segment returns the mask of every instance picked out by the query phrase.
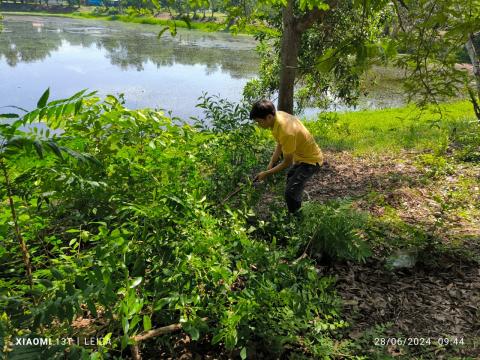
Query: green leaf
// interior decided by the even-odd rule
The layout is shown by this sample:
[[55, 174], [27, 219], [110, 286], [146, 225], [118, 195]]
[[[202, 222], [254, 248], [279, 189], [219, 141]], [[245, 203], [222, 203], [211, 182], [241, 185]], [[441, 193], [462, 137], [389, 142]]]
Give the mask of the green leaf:
[[13, 108], [26, 112], [24, 113], [29, 113], [27, 112], [29, 111], [21, 107], [12, 105], [7, 105], [9, 106], [4, 106], [0, 107], [1, 108], [10, 107], [8, 108]]
[[19, 118], [19, 115], [14, 113], [3, 113], [5, 114], [0, 114], [0, 118]]
[[43, 94], [39, 100], [37, 104], [38, 109], [39, 108], [42, 108], [46, 106], [49, 96], [49, 88], [47, 88], [47, 89]]
[[212, 339], [212, 344], [216, 344], [223, 340], [223, 334], [221, 333], [217, 333], [219, 334], [214, 335]]
[[102, 344], [100, 345], [104, 345], [104, 346], [108, 344], [109, 344], [110, 339], [112, 335], [111, 331], [110, 333], [109, 333], [106, 335], [104, 337], [102, 341]]
[[194, 327], [190, 327], [187, 332], [191, 335], [192, 340], [196, 341], [197, 340], [198, 340], [200, 336], [200, 332], [199, 332], [198, 328]]
[[64, 159], [60, 149], [58, 145], [55, 142], [51, 141], [47, 141], [46, 144], [55, 155], [62, 160]]
[[170, 298], [164, 298], [159, 300], [158, 299], [155, 303], [154, 308], [155, 311], [161, 310], [164, 307], [171, 302], [172, 302], [172, 299]]
[[70, 97], [70, 98], [61, 101], [69, 102], [67, 101], [72, 101], [81, 98], [86, 98], [91, 96], [97, 93], [97, 91], [93, 91], [87, 94], [85, 94], [87, 90], [88, 89], [83, 89]]
[[171, 24], [169, 28], [170, 30], [171, 36], [176, 36], [177, 32], [177, 28], [175, 22], [172, 26]]
[[143, 278], [142, 277], [138, 277], [136, 278], [135, 278], [130, 286], [130, 288], [134, 288], [136, 287], [142, 282]]
[[87, 288], [87, 285], [85, 281], [82, 276], [77, 275], [75, 278], [75, 284], [79, 289], [84, 290]]
[[[101, 360], [103, 359], [103, 355], [102, 357], [101, 353], [97, 352], [94, 352], [90, 354], [89, 359], [90, 360]], [[99, 340], [99, 344], [100, 346], [100, 342]], [[105, 342], [105, 343], [109, 343], [107, 342], [109, 341]]]
[[134, 329], [136, 325], [140, 322], [141, 318], [137, 315], [135, 315], [132, 319], [130, 323], [130, 328], [133, 329]]
[[63, 279], [63, 275], [60, 271], [55, 268], [51, 268], [50, 270], [54, 278], [58, 280], [62, 280]]
[[34, 142], [33, 140], [33, 145], [38, 155], [42, 160], [43, 158], [43, 149], [42, 145], [39, 141], [35, 140]]
[[160, 38], [166, 31], [170, 29], [170, 28], [171, 27], [167, 26], [162, 29], [160, 31], [157, 36], [157, 38]]
[[47, 279], [39, 279], [38, 281], [39, 283], [47, 288], [51, 288], [53, 285], [51, 281]]
[[147, 315], [144, 315], [143, 318], [143, 323], [144, 331], [146, 331], [150, 330], [152, 326], [151, 322], [151, 318]]
[[325, 50], [324, 54], [317, 59], [316, 63], [317, 67], [321, 72], [326, 73], [330, 72], [334, 64], [335, 60], [335, 50], [331, 48]]
[[87, 306], [91, 313], [94, 317], [97, 317], [97, 313], [95, 304], [94, 303], [91, 299], [89, 299], [85, 302], [87, 302]]
[[83, 102], [84, 101], [80, 100], [75, 103], [75, 109], [74, 114], [76, 114], [80, 113], [82, 106]]
[[240, 352], [240, 356], [242, 360], [245, 360], [247, 357], [247, 352], [246, 347], [243, 347]]

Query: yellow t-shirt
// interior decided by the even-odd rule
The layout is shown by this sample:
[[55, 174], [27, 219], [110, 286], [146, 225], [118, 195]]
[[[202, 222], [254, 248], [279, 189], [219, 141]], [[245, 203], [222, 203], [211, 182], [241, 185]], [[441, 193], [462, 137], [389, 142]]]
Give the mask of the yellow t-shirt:
[[283, 155], [294, 153], [294, 163], [299, 163], [301, 162], [309, 164], [323, 163], [323, 155], [314, 138], [298, 118], [283, 111], [276, 111], [275, 120], [272, 130], [272, 134], [275, 139], [282, 147]]

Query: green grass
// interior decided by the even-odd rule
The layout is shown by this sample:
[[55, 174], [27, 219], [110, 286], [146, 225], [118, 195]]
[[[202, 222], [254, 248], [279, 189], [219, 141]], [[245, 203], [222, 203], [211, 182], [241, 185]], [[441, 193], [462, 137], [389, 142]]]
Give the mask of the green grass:
[[[132, 23], [173, 27], [189, 29], [207, 32], [216, 32], [227, 31], [225, 24], [212, 22], [201, 22], [191, 21], [190, 24], [182, 20], [161, 19], [150, 16], [124, 15], [120, 14], [116, 15], [108, 15], [96, 14], [92, 12], [79, 11], [71, 13], [54, 13], [34, 11], [34, 12], [17, 11], [13, 12], [3, 12], [12, 15], [33, 15], [50, 16], [79, 19], [90, 19], [108, 21], [119, 21], [127, 23]], [[240, 34], [252, 35], [259, 31], [273, 31], [264, 27], [258, 26], [248, 25], [243, 29], [237, 32]], [[232, 27], [232, 32], [235, 32]]]
[[[6, 12], [7, 14], [16, 15], [37, 15], [69, 18], [82, 19], [91, 19], [109, 21], [119, 21], [123, 22], [164, 26], [173, 26], [174, 22], [173, 20], [158, 19], [153, 17], [134, 16], [126, 15], [97, 15], [93, 13], [77, 12], [67, 14], [57, 13], [40, 12], [34, 11], [36, 12]], [[206, 31], [222, 31], [222, 25], [215, 23], [199, 23], [191, 22], [190, 24], [192, 29]], [[189, 28], [186, 22], [182, 20], [175, 20], [177, 28]]]
[[82, 18], [102, 20], [113, 21], [118, 21], [130, 23], [146, 24], [150, 25], [169, 26], [174, 26], [174, 22], [178, 28], [189, 28], [196, 30], [206, 31], [207, 32], [220, 31], [224, 30], [224, 25], [216, 23], [210, 22], [203, 23], [197, 22], [190, 22], [190, 27], [185, 21], [181, 20], [176, 20], [176, 21], [165, 19], [160, 19], [152, 17], [139, 16], [125, 15], [98, 15], [91, 13], [78, 13], [74, 15], [78, 18]]
[[332, 150], [348, 150], [358, 154], [373, 152], [397, 152], [402, 149], [420, 150], [431, 149], [437, 150], [448, 145], [449, 139], [455, 131], [458, 134], [468, 131], [476, 120], [471, 104], [465, 101], [442, 105], [442, 116], [432, 108], [422, 112], [414, 106], [410, 106], [380, 110], [370, 110], [340, 113], [328, 113], [320, 115], [317, 121], [308, 122], [307, 126], [315, 136], [321, 148]]

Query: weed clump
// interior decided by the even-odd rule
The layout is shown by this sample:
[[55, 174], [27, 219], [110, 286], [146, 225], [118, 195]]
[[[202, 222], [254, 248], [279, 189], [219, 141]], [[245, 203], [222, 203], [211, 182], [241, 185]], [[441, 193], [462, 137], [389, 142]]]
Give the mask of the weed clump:
[[325, 204], [311, 202], [305, 204], [303, 208], [303, 219], [301, 229], [302, 237], [307, 244], [312, 254], [320, 254], [334, 260], [351, 260], [363, 262], [372, 254], [370, 248], [364, 239], [363, 230], [366, 226], [368, 218], [366, 214], [352, 208], [350, 204], [341, 202]]

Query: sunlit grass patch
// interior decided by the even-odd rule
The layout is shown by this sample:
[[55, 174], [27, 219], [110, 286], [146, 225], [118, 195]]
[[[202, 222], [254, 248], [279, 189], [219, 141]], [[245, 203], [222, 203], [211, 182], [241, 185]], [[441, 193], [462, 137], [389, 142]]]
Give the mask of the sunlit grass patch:
[[336, 150], [350, 150], [356, 153], [379, 152], [396, 152], [402, 149], [421, 150], [437, 150], [447, 145], [450, 137], [468, 131], [474, 118], [474, 112], [469, 102], [464, 101], [441, 105], [442, 114], [438, 113], [434, 108], [422, 111], [413, 106], [380, 110], [370, 110], [332, 114], [332, 113], [321, 114], [316, 121], [307, 124], [315, 136], [321, 148]]

